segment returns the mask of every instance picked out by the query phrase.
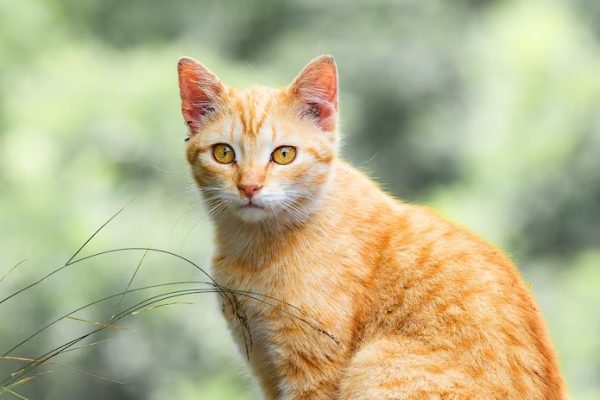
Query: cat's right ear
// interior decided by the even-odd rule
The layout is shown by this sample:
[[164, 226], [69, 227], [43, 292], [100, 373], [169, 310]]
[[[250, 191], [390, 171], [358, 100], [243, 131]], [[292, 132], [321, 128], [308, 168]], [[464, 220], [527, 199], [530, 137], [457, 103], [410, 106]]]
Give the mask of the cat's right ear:
[[206, 121], [210, 114], [214, 112], [218, 107], [220, 96], [224, 89], [222, 84], [218, 78], [207, 68], [199, 62], [189, 57], [182, 57], [178, 63], [178, 73], [182, 112], [185, 122], [189, 129], [189, 133], [190, 137], [196, 134]]

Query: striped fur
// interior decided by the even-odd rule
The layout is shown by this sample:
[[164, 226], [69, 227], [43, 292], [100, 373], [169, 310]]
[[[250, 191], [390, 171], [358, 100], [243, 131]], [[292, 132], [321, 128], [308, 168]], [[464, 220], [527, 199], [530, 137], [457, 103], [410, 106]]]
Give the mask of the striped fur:
[[[287, 302], [298, 308], [271, 301], [272, 305], [239, 296], [237, 304], [223, 301], [223, 311], [235, 339], [246, 354], [266, 399], [549, 399], [565, 399], [564, 388], [552, 347], [538, 310], [519, 273], [503, 253], [469, 231], [444, 219], [429, 208], [402, 203], [382, 191], [367, 177], [337, 158], [337, 72], [332, 57], [324, 56], [312, 61], [287, 89], [253, 87], [239, 91], [222, 84], [209, 70], [189, 58], [179, 63], [184, 117], [192, 118], [187, 158], [216, 227], [214, 264], [215, 279], [227, 287], [259, 293]], [[211, 145], [227, 142], [236, 151], [236, 163], [220, 165], [211, 157]], [[272, 151], [282, 144], [298, 148], [297, 159], [287, 166], [268, 161]], [[255, 200], [261, 209], [244, 209], [246, 200], [236, 186], [243, 181], [263, 186]], [[289, 316], [301, 314], [302, 320]]]

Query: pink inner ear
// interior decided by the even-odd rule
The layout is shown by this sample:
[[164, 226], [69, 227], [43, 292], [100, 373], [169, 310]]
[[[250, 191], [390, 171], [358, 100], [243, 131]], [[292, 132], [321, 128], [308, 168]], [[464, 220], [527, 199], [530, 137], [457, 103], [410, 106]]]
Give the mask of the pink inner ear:
[[195, 106], [191, 103], [182, 100], [182, 105], [181, 107], [183, 116], [186, 124], [190, 129], [192, 135], [196, 133], [201, 127], [207, 115], [210, 110], [206, 107], [202, 106]]
[[181, 107], [184, 119], [190, 130], [190, 134], [195, 135], [204, 123], [209, 114], [215, 110], [215, 102], [218, 96], [221, 92], [222, 87], [217, 77], [199, 63], [193, 60], [184, 58], [180, 61], [178, 66], [179, 78], [180, 94], [182, 102]]
[[321, 103], [306, 103], [302, 112], [301, 111], [301, 116], [310, 118], [315, 120], [322, 130], [329, 131], [335, 129], [335, 119], [336, 107], [329, 104]]
[[301, 102], [301, 116], [313, 119], [321, 129], [328, 131], [335, 130], [336, 116], [338, 109], [338, 93], [337, 70], [332, 57], [328, 56], [321, 56], [309, 63], [295, 80], [291, 87], [293, 93]]

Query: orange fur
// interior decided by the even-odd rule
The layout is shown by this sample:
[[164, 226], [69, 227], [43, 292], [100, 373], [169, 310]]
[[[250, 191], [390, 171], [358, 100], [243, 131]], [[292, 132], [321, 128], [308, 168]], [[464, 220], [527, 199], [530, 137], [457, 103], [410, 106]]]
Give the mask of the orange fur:
[[[216, 226], [216, 252], [213, 259], [215, 278], [226, 287], [263, 294], [263, 302], [237, 295], [235, 303], [223, 295], [223, 312], [241, 349], [247, 348], [249, 362], [266, 399], [565, 399], [564, 389], [556, 358], [538, 310], [518, 272], [504, 254], [469, 231], [449, 222], [428, 208], [401, 203], [385, 193], [361, 173], [337, 159], [337, 72], [332, 57], [323, 56], [310, 63], [289, 87], [279, 90], [257, 87], [238, 90], [223, 85], [209, 70], [189, 58], [180, 62], [181, 105], [191, 133], [186, 156]], [[233, 164], [219, 164], [211, 157], [211, 146], [219, 142], [231, 145], [237, 156]], [[269, 161], [269, 154], [279, 145], [297, 147], [297, 158], [287, 166]], [[261, 188], [255, 199], [260, 208], [243, 207], [247, 201], [237, 187], [241, 181]], [[273, 301], [278, 298], [294, 306]]]

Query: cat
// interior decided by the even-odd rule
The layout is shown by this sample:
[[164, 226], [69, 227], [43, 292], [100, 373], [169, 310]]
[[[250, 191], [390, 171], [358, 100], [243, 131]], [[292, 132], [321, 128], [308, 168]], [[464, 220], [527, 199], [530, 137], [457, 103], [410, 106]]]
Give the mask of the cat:
[[471, 232], [448, 221], [429, 208], [400, 202], [384, 192], [366, 176], [338, 158], [338, 72], [333, 57], [325, 55], [312, 60], [287, 88], [277, 89], [255, 86], [240, 90], [225, 85], [206, 67], [191, 58], [180, 58], [178, 68], [182, 115], [188, 127], [187, 161], [214, 223], [216, 248], [212, 263], [216, 281], [223, 286], [241, 291], [247, 296], [222, 296], [223, 312], [234, 337], [247, 358], [265, 399], [566, 399], [566, 395], [557, 360], [538, 308], [515, 267], [504, 254]]

